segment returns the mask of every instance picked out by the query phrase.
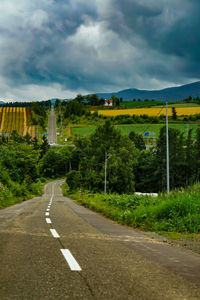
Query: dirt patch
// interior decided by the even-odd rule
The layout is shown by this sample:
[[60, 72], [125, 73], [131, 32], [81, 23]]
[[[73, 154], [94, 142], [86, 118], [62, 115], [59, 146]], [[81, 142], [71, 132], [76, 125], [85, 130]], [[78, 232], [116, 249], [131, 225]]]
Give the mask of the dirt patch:
[[168, 237], [167, 238], [167, 243], [169, 243], [171, 245], [178, 247], [182, 247], [190, 250], [200, 255], [200, 234], [194, 236], [188, 237], [183, 236], [177, 239], [172, 239]]

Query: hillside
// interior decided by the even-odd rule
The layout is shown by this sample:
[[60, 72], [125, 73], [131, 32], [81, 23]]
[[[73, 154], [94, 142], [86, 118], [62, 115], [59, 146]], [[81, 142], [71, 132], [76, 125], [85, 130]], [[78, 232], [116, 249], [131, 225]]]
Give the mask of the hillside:
[[200, 97], [200, 81], [184, 85], [177, 87], [173, 87], [160, 90], [149, 90], [129, 89], [123, 90], [118, 92], [106, 93], [97, 93], [97, 95], [101, 98], [109, 99], [113, 94], [119, 98], [123, 98], [123, 100], [128, 101], [130, 101], [134, 99], [139, 99], [143, 100], [147, 99], [151, 100], [152, 99], [159, 101], [176, 101], [183, 100], [188, 97], [190, 96], [194, 97], [194, 98], [198, 96]]

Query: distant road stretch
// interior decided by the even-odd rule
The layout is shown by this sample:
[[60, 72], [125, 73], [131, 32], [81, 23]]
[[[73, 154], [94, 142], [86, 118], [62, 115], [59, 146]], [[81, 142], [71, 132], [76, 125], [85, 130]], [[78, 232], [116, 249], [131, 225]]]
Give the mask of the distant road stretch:
[[48, 141], [50, 145], [53, 144], [57, 144], [56, 126], [56, 116], [54, 111], [53, 106], [52, 106], [48, 121]]
[[60, 185], [63, 181], [49, 182], [45, 187], [45, 192], [43, 196], [0, 210], [0, 300], [54, 299], [87, 300], [93, 299], [100, 300], [183, 300], [200, 299], [200, 257], [190, 252], [167, 245], [161, 237], [157, 237], [152, 233], [145, 233], [111, 222], [100, 215], [76, 204], [68, 198], [62, 196]]

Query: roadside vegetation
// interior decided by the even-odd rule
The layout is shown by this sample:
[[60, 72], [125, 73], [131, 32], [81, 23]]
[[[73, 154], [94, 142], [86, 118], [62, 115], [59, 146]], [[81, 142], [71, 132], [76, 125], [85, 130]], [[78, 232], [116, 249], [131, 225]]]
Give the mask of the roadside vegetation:
[[[71, 189], [80, 187], [95, 192], [103, 191], [105, 179], [105, 168], [107, 168], [107, 188], [109, 192], [126, 193], [132, 193], [136, 190], [142, 192], [164, 192], [166, 189], [166, 129], [164, 125], [161, 129], [156, 144], [153, 148], [146, 150], [145, 143], [143, 137], [133, 131], [127, 136], [122, 135], [119, 130], [114, 127], [107, 119], [105, 124], [97, 127], [95, 132], [87, 137], [81, 137], [74, 140], [75, 147], [72, 147], [70, 151], [70, 168], [67, 174], [67, 183]], [[193, 184], [200, 180], [200, 128], [197, 128], [194, 137], [190, 129], [185, 135], [177, 129], [169, 128], [169, 145], [170, 173], [170, 186], [171, 190]]]
[[78, 191], [69, 193], [67, 185], [63, 186], [64, 194], [76, 200], [76, 202], [104, 215], [109, 218], [120, 223], [147, 231], [154, 231], [160, 233], [168, 232], [189, 233], [200, 233], [200, 185], [199, 183], [184, 189], [176, 190], [170, 193], [170, 197], [165, 194], [161, 194], [157, 197], [132, 195], [105, 194], [101, 193], [94, 194], [87, 191]]
[[0, 139], [0, 208], [2, 208], [31, 198], [35, 196], [43, 194], [43, 188], [44, 184], [51, 180], [62, 177], [65, 175], [68, 170], [68, 163], [69, 153], [68, 149], [61, 147], [63, 148], [50, 149], [50, 147], [45, 136], [43, 136], [41, 143], [35, 138], [32, 139], [30, 135], [21, 136], [14, 130], [9, 140], [2, 136]]
[[[195, 139], [192, 136], [192, 132], [190, 129], [185, 137], [178, 129], [169, 128], [170, 186], [172, 191], [168, 197], [165, 193], [166, 187], [166, 128], [162, 126], [155, 148], [146, 151], [143, 137], [133, 132], [127, 137], [122, 135], [108, 120], [104, 125], [98, 126], [96, 130], [90, 137], [84, 138], [78, 138], [75, 142], [76, 147], [71, 151], [70, 162], [70, 169], [66, 177], [66, 182], [63, 188], [64, 194], [76, 200], [80, 203], [118, 222], [144, 230], [160, 232], [181, 232], [198, 233], [200, 229], [200, 183], [195, 183], [200, 181], [199, 165], [200, 161], [200, 129], [197, 129]], [[143, 196], [139, 196], [134, 194], [134, 190], [142, 192], [159, 192], [159, 197]], [[107, 179], [106, 183], [107, 193], [103, 193], [105, 186], [105, 167], [107, 163]]]

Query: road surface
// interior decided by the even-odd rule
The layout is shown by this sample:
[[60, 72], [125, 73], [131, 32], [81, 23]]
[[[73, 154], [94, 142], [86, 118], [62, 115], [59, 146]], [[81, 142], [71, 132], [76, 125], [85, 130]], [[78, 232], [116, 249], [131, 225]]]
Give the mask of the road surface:
[[52, 105], [51, 110], [48, 120], [48, 141], [51, 146], [51, 144], [55, 144], [57, 143], [56, 126], [56, 116], [54, 112], [53, 106]]
[[191, 252], [170, 246], [164, 242], [162, 237], [158, 237], [153, 234], [142, 233], [127, 227], [116, 224], [62, 196], [60, 187], [61, 181], [57, 181], [46, 185], [44, 195], [0, 211], [0, 299], [16, 300], [31, 299], [83, 299], [122, 300], [135, 299], [139, 300], [146, 299], [150, 300], [165, 299], [182, 300], [200, 299], [200, 257]]

